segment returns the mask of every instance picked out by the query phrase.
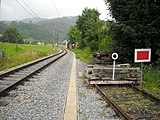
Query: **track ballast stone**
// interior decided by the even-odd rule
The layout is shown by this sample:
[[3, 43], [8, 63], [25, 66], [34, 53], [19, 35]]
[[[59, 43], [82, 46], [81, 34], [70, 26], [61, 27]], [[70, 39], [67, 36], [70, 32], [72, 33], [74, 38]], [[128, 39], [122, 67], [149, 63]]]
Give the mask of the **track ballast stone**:
[[19, 87], [15, 90], [11, 91], [10, 94], [18, 93], [17, 94], [17, 96], [13, 97], [8, 96], [3, 98], [1, 98], [1, 100], [5, 100], [10, 102], [10, 104], [9, 105], [4, 107], [0, 107], [0, 119], [3, 120], [62, 120], [64, 111], [65, 101], [66, 100], [69, 83], [70, 76], [73, 59], [73, 54], [69, 53], [61, 59], [54, 63], [50, 66], [44, 70], [39, 73], [34, 77], [30, 79], [22, 85], [18, 86]]
[[84, 71], [86, 67], [86, 64], [82, 63], [81, 61], [77, 60], [77, 83], [78, 96], [79, 108], [78, 107], [79, 120], [120, 120], [120, 118], [118, 118], [113, 109], [108, 106], [108, 105], [96, 91], [91, 87], [90, 87], [87, 85], [86, 84], [82, 78], [82, 76], [78, 76], [79, 75], [78, 73], [80, 73]]

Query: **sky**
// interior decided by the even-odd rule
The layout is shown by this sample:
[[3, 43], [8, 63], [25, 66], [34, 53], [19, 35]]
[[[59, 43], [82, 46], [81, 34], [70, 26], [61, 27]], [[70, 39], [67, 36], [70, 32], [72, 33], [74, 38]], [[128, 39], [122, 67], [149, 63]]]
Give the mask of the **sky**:
[[[82, 11], [86, 7], [90, 8], [94, 8], [98, 10], [101, 13], [100, 18], [101, 20], [109, 19], [109, 12], [107, 7], [105, 4], [104, 0], [1, 0], [1, 5], [0, 20], [21, 20], [26, 18], [30, 18], [37, 17], [31, 12], [30, 13], [34, 15], [31, 15], [27, 12], [28, 11], [30, 11], [29, 9], [30, 8], [38, 17], [43, 18], [49, 18], [47, 19], [60, 17], [67, 16], [74, 16], [81, 15]], [[26, 7], [27, 4], [29, 7], [29, 8]], [[25, 8], [26, 9], [28, 10], [26, 11]], [[26, 5], [25, 4], [26, 2]]]

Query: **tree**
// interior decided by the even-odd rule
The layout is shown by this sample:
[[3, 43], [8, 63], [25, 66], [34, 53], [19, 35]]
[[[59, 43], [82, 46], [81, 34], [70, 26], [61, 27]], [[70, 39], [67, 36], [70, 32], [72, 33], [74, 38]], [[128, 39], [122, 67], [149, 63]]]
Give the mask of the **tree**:
[[100, 13], [95, 9], [90, 9], [86, 8], [82, 11], [82, 15], [79, 16], [76, 22], [77, 27], [81, 34], [81, 40], [80, 44], [81, 42], [80, 48], [84, 48], [84, 47], [88, 46], [93, 50], [97, 50], [98, 48], [98, 42], [99, 38], [98, 34], [98, 30], [100, 27], [100, 21], [99, 17]]
[[90, 48], [93, 51], [99, 51], [97, 50], [104, 51], [109, 51], [110, 47], [111, 38], [109, 34], [109, 26], [108, 28], [109, 22], [107, 21], [108, 22], [100, 20], [99, 17], [100, 13], [95, 9], [90, 9], [86, 8], [82, 11], [82, 15], [79, 16], [76, 22], [76, 25], [71, 27], [67, 35], [69, 36], [70, 42], [75, 43], [78, 47], [78, 48], [82, 49], [86, 47]]
[[114, 50], [122, 52], [124, 54], [124, 58], [126, 58], [131, 61], [131, 57], [133, 62], [134, 50], [136, 48], [151, 48], [152, 50], [152, 61], [157, 61], [158, 57], [157, 55], [157, 51], [160, 50], [160, 3], [159, 1], [151, 0], [106, 0], [104, 1], [109, 2], [110, 6], [110, 10], [111, 12], [113, 17], [115, 18], [116, 22], [112, 24], [111, 28], [112, 42]]
[[71, 43], [73, 44], [77, 44], [79, 48], [80, 45], [81, 47], [81, 42], [80, 41], [81, 37], [81, 33], [80, 32], [77, 28], [77, 26], [72, 26], [71, 25], [70, 30], [67, 34]]
[[24, 43], [23, 38], [19, 33], [17, 29], [15, 28], [10, 28], [6, 30], [2, 39], [3, 39], [3, 42], [15, 43], [22, 44]]
[[7, 26], [4, 22], [0, 22], [0, 34], [2, 34], [6, 31], [7, 27]]

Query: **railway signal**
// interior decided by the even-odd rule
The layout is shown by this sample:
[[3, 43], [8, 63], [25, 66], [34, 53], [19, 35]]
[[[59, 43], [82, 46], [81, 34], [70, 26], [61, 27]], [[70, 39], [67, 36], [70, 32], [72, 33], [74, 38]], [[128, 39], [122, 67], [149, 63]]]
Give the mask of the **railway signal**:
[[137, 63], [141, 63], [141, 85], [142, 87], [143, 77], [143, 62], [150, 62], [151, 60], [151, 49], [135, 49], [134, 62]]
[[111, 57], [113, 60], [113, 71], [112, 80], [115, 80], [115, 60], [119, 59], [118, 58], [118, 54], [116, 53], [112, 53]]
[[145, 62], [150, 62], [151, 60], [151, 49], [135, 49], [135, 54], [134, 61], [137, 62], [142, 62], [140, 63]]

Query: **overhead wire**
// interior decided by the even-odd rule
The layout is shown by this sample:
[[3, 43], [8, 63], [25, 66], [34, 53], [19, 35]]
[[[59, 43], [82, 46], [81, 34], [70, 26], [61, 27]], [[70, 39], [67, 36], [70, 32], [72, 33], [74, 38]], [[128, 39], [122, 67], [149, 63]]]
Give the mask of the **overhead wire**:
[[65, 30], [66, 32], [67, 30], [62, 19], [61, 20], [61, 16], [58, 9], [54, 0], [52, 0], [55, 8], [61, 21], [63, 26]]
[[34, 18], [35, 16], [29, 11], [17, 0], [16, 0], [19, 5], [24, 9], [26, 9], [24, 10], [28, 13]]
[[[37, 15], [33, 10], [28, 6], [27, 3], [23, 0], [22, 1], [25, 4], [25, 6], [27, 6], [27, 7], [29, 10], [26, 9], [18, 0], [16, 0], [18, 4], [28, 13], [29, 13], [32, 17], [38, 20], [38, 21], [45, 21]], [[48, 28], [48, 30], [53, 30], [53, 28], [52, 28], [53, 27], [47, 24], [46, 24], [47, 26], [46, 27]], [[31, 10], [29, 11], [29, 10]], [[32, 11], [30, 12], [30, 11]], [[34, 14], [34, 15], [33, 15]]]
[[[28, 5], [24, 0], [21, 1], [27, 6], [27, 7], [39, 20], [40, 21], [45, 21], [37, 15]], [[53, 28], [49, 25], [47, 23], [47, 25], [51, 31]]]
[[[27, 6], [28, 9], [29, 9], [28, 11], [18, 0], [16, 0], [18, 4], [20, 5], [21, 7], [27, 11], [27, 13], [29, 13], [33, 18], [37, 19], [38, 21], [45, 21], [41, 18], [29, 6], [24, 0], [21, 1], [25, 4], [25, 6]], [[47, 25], [49, 27], [50, 30], [54, 28], [51, 28], [51, 26], [50, 25]], [[31, 10], [29, 11], [29, 10]], [[31, 12], [30, 11], [31, 11]], [[34, 14], [34, 15], [33, 15]]]
[[[25, 8], [18, 0], [16, 0], [18, 4], [20, 5], [22, 8], [25, 9], [25, 11], [27, 11], [27, 13], [29, 13], [33, 18], [36, 18], [38, 21], [43, 21], [43, 19], [38, 16], [27, 4], [24, 0], [21, 1], [23, 2], [28, 9]], [[52, 0], [55, 8], [57, 12], [59, 17], [60, 17], [60, 20], [66, 32], [66, 28], [63, 21], [62, 21], [61, 16], [54, 0]], [[28, 10], [28, 9], [30, 9]], [[31, 10], [29, 11], [29, 10]], [[31, 11], [31, 12], [30, 12]], [[36, 17], [35, 17], [36, 16]]]
[[[29, 6], [24, 0], [22, 0], [23, 4], [19, 1], [17, 0], [15, 1], [29, 14], [34, 18], [38, 20], [39, 21], [45, 21], [37, 15]], [[63, 26], [65, 31], [67, 31], [67, 30], [62, 19], [61, 20], [61, 16], [56, 5], [54, 0], [53, 1], [53, 3], [55, 8], [57, 12], [59, 17], [60, 17], [60, 20]], [[50, 30], [53, 30], [53, 27], [52, 29], [50, 25], [46, 25], [48, 26]], [[54, 24], [53, 23], [54, 27], [53, 25], [54, 29], [56, 29]], [[25, 4], [26, 7], [24, 7]], [[28, 9], [26, 9], [27, 6]], [[29, 12], [29, 10], [30, 10], [30, 11]]]
[[38, 19], [43, 20], [32, 10], [24, 0], [21, 1], [27, 6], [27, 7]]

